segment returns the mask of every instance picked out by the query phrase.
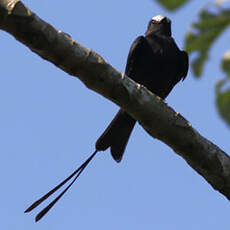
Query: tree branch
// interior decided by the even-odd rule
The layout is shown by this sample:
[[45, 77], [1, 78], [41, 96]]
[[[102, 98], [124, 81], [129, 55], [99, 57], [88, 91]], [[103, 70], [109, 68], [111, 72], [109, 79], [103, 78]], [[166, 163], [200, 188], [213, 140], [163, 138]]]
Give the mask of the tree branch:
[[76, 42], [68, 35], [59, 30], [57, 30], [34, 14], [18, 0], [0, 0], [0, 29], [6, 31], [15, 37], [19, 41], [23, 43], [44, 59], [49, 61], [71, 75], [78, 77], [88, 88], [97, 92], [115, 103], [124, 109], [140, 123], [143, 127], [151, 136], [160, 140], [169, 146], [179, 155], [185, 159], [188, 164], [207, 180], [213, 187], [224, 195], [230, 200], [230, 157], [223, 151], [215, 145], [200, 135], [185, 118], [171, 108], [160, 98], [149, 91], [141, 85], [136, 83], [104, 61], [103, 58], [91, 50], [85, 48]]

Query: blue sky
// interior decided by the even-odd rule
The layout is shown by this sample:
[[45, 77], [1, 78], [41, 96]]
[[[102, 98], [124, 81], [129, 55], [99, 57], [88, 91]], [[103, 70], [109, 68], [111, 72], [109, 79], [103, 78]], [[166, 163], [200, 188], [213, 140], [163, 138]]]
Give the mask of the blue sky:
[[[2, 229], [12, 230], [17, 229], [105, 229], [116, 230], [139, 229], [178, 230], [183, 229], [192, 230], [207, 229], [212, 230], [216, 229], [227, 230], [230, 224], [229, 218], [230, 208], [229, 201], [219, 193], [213, 190], [211, 186], [166, 145], [150, 137], [141, 126], [137, 125], [130, 139], [122, 162], [118, 164], [113, 161], [108, 151], [99, 153], [75, 185], [39, 223], [34, 224], [34, 217], [39, 208], [29, 214], [22, 213], [30, 204], [62, 180], [85, 160], [94, 150], [95, 141], [104, 130], [118, 109], [116, 105], [99, 95], [89, 90], [76, 78], [72, 77], [36, 55], [5, 32], [1, 31], [0, 56], [1, 64], [0, 97], [1, 111], [0, 115], [1, 163], [0, 172], [3, 178], [0, 201], [1, 205], [0, 213]], [[135, 38], [145, 32], [149, 19], [158, 14], [164, 14], [171, 18], [173, 36], [182, 49], [184, 35], [190, 28], [191, 22], [196, 20], [199, 9], [209, 1], [193, 1], [174, 13], [169, 13], [151, 0], [135, 1], [130, 0], [122, 1], [101, 0], [93, 1], [68, 1], [68, 5], [61, 1], [27, 1], [26, 5], [39, 16], [57, 28], [69, 34], [84, 46], [97, 52], [118, 70], [124, 71], [126, 60], [130, 45]], [[210, 59], [200, 80], [196, 80], [190, 70], [186, 81], [178, 84], [167, 99], [167, 103], [191, 122], [194, 128], [225, 151], [229, 151], [229, 142], [230, 130], [219, 117], [216, 111], [214, 89], [216, 82], [222, 78], [223, 74], [219, 69], [219, 61], [224, 52], [229, 46], [229, 39], [226, 32], [216, 43], [210, 53]]]

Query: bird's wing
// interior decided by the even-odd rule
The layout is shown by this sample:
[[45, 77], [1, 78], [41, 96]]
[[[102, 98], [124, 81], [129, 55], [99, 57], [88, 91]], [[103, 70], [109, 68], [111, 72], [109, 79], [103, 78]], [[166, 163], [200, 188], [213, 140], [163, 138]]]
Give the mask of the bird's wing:
[[146, 57], [148, 53], [149, 53], [151, 49], [145, 37], [143, 36], [138, 36], [132, 44], [130, 48], [128, 56], [126, 65], [125, 74], [132, 79], [138, 82], [141, 80], [136, 78], [139, 77], [135, 75], [137, 75], [136, 67], [137, 69], [139, 67], [140, 59], [144, 57], [142, 55], [144, 50]]
[[189, 58], [187, 52], [183, 51], [181, 51], [179, 56], [179, 60], [180, 64], [179, 63], [180, 69], [178, 71], [180, 75], [180, 77], [182, 80], [183, 81], [186, 77], [188, 72], [189, 64]]

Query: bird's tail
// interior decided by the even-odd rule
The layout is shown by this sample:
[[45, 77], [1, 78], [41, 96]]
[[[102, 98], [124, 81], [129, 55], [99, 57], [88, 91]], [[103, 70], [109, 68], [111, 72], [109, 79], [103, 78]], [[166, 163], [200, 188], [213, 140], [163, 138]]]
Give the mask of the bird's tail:
[[99, 151], [106, 150], [109, 146], [111, 149], [111, 153], [114, 159], [118, 162], [120, 162], [122, 157], [130, 135], [134, 127], [136, 121], [130, 116], [125, 112], [123, 110], [119, 110], [119, 111], [110, 124], [101, 136], [96, 143], [96, 149], [94, 153], [77, 169], [68, 177], [64, 180], [58, 185], [32, 204], [30, 207], [25, 210], [25, 213], [30, 212], [53, 194], [74, 177], [72, 181], [54, 200], [43, 209], [38, 214], [35, 219], [37, 223], [56, 203], [68, 190], [73, 184], [96, 154]]
[[118, 162], [120, 162], [122, 158], [124, 152], [129, 138], [132, 131], [134, 127], [136, 120], [132, 118], [129, 114], [127, 114], [124, 110], [120, 109], [114, 118], [104, 132], [99, 138], [96, 143], [96, 149], [99, 151], [103, 151], [110, 147], [111, 153], [113, 158]]
[[55, 204], [67, 191], [81, 174], [85, 168], [93, 158], [96, 154], [98, 152], [96, 149], [95, 151], [83, 164], [68, 177], [64, 180], [61, 183], [51, 190], [46, 194], [36, 201], [28, 208], [25, 210], [25, 214], [26, 213], [31, 211], [39, 205], [54, 193], [65, 184], [72, 178], [75, 176], [75, 177], [73, 180], [55, 199], [41, 211], [38, 214], [35, 219], [36, 222], [40, 220]]

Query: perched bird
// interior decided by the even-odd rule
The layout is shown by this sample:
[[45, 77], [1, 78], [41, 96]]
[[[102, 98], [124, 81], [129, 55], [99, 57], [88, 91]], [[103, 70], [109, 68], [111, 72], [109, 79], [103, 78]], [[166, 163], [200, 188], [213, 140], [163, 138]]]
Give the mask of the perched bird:
[[[143, 85], [155, 94], [164, 99], [165, 99], [173, 88], [180, 80], [184, 80], [187, 74], [188, 68], [188, 56], [186, 52], [179, 49], [171, 35], [171, 21], [166, 16], [159, 15], [152, 18], [149, 22], [145, 36], [138, 36], [131, 46], [129, 53], [126, 66], [125, 74], [138, 83]], [[31, 205], [25, 212], [29, 212], [55, 192], [74, 176], [76, 176], [71, 183], [66, 187], [64, 191], [45, 208], [36, 216], [36, 221], [40, 220], [53, 206], [71, 186], [79, 176], [98, 151], [104, 151], [109, 148], [115, 161], [120, 162], [124, 153], [128, 140], [136, 122], [131, 116], [122, 109], [120, 109], [114, 118], [106, 129], [96, 142], [96, 150], [80, 167], [67, 178], [52, 190]]]

